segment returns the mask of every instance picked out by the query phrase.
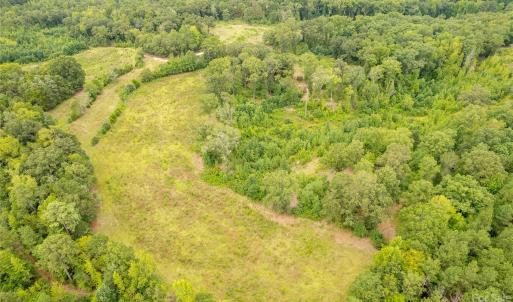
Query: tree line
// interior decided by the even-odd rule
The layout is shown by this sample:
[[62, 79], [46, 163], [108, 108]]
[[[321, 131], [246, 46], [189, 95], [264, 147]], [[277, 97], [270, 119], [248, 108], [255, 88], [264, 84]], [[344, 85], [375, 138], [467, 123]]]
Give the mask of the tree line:
[[19, 1], [3, 0], [0, 4], [2, 8], [0, 16], [0, 62], [29, 62], [45, 60], [58, 55], [71, 55], [92, 46], [103, 46], [114, 45], [139, 47], [150, 53], [163, 56], [184, 54], [189, 50], [196, 50], [209, 34], [209, 28], [214, 26], [214, 21], [239, 19], [256, 23], [278, 23], [289, 19], [302, 20], [314, 20], [321, 16], [345, 16], [352, 20], [360, 16], [370, 16], [393, 13], [411, 16], [427, 16], [445, 18], [475, 14], [485, 11], [490, 12], [498, 12], [511, 11], [511, 1], [507, 0], [438, 1], [408, 0], [381, 0], [377, 1], [357, 0], [346, 1], [322, 0], [282, 0], [278, 1], [264, 0], [253, 1], [231, 0], [201, 1], [160, 0], [148, 2], [142, 5], [137, 1], [130, 0], [116, 1], [99, 1], [85, 0], [69, 2], [60, 0], [30, 1]]

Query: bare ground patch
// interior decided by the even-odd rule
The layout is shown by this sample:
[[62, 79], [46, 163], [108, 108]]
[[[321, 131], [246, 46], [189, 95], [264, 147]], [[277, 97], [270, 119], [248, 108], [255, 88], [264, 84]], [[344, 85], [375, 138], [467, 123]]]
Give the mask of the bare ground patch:
[[259, 213], [266, 218], [281, 225], [292, 225], [298, 223], [299, 223], [299, 218], [289, 215], [285, 214], [281, 214], [271, 210], [262, 205], [253, 203], [249, 203], [248, 205]]
[[381, 222], [378, 226], [378, 231], [382, 234], [384, 238], [388, 241], [392, 239], [396, 236], [396, 229], [397, 227], [395, 219], [396, 214], [398, 213], [401, 208], [401, 204], [394, 204], [389, 210], [389, 216], [381, 221]]
[[191, 160], [196, 172], [200, 173], [203, 172], [204, 168], [204, 163], [202, 157], [198, 154], [193, 152]]
[[320, 166], [320, 162], [319, 158], [316, 157], [304, 165], [299, 165], [294, 168], [294, 171], [297, 173], [303, 173], [307, 175], [311, 175], [315, 174]]
[[366, 238], [360, 238], [355, 236], [348, 231], [340, 229], [335, 232], [334, 239], [337, 243], [351, 246], [365, 252], [372, 253], [376, 252], [376, 250], [372, 243], [370, 239]]

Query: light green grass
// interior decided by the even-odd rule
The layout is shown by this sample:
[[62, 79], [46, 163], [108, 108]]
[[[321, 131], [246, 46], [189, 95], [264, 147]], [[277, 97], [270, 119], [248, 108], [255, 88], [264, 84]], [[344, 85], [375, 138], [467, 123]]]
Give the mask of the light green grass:
[[115, 69], [127, 65], [134, 65], [137, 50], [133, 48], [100, 47], [96, 48], [93, 48], [77, 54], [74, 56], [81, 65], [86, 74], [86, 82], [103, 75], [108, 75]]
[[86, 105], [88, 101], [88, 97], [85, 91], [81, 90], [69, 99], [66, 100], [47, 113], [51, 116], [56, 120], [58, 124], [66, 124], [70, 116], [72, 105], [74, 102], [78, 102], [79, 104]]
[[[85, 148], [89, 147], [91, 140], [111, 114], [121, 100], [119, 94], [123, 87], [134, 79], [138, 78], [143, 69], [139, 68], [132, 71], [116, 79], [110, 84], [106, 86], [93, 104], [79, 119], [68, 125], [69, 129], [73, 132], [82, 143]], [[147, 56], [144, 58], [145, 68], [153, 68], [161, 62], [156, 57]]]
[[218, 22], [215, 27], [211, 29], [211, 33], [219, 37], [220, 40], [228, 44], [237, 42], [262, 43], [263, 41], [263, 34], [271, 27], [263, 25], [252, 25], [238, 22], [234, 21], [228, 22]]
[[195, 72], [161, 79], [142, 86], [129, 100], [128, 107], [108, 134], [94, 147], [89, 146], [89, 137], [96, 132], [96, 121], [82, 118], [82, 128], [71, 127], [84, 144], [93, 163], [98, 180], [97, 191], [102, 200], [95, 231], [109, 235], [112, 239], [120, 241], [153, 255], [164, 278], [169, 282], [178, 278], [187, 278], [197, 288], [214, 294], [217, 299], [227, 299], [231, 301], [344, 301], [348, 286], [358, 273], [369, 265], [374, 251], [368, 241], [353, 238], [349, 234], [323, 223], [272, 214], [230, 190], [211, 186], [201, 180], [201, 162], [193, 150], [197, 128], [213, 119], [201, 113], [201, 99], [205, 94], [205, 84], [199, 72]]

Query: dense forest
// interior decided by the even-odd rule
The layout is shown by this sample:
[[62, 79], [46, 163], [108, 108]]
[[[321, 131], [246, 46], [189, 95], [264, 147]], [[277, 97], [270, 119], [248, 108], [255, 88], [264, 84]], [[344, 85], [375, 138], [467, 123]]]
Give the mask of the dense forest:
[[[249, 22], [268, 23], [282, 22], [290, 19], [303, 20], [313, 20], [311, 24], [318, 31], [329, 30], [323, 38], [327, 44], [333, 30], [350, 30], [342, 28], [343, 24], [331, 24], [325, 29], [318, 22], [325, 23], [318, 17], [339, 15], [354, 19], [360, 16], [365, 16], [394, 13], [409, 16], [428, 16], [442, 18], [462, 16], [466, 19], [472, 14], [477, 14], [466, 22], [480, 23], [481, 12], [499, 13], [510, 10], [510, 1], [453, 1], [389, 0], [371, 1], [363, 0], [341, 1], [300, 1], [296, 0], [264, 1], [241, 1], [235, 0], [195, 1], [162, 0], [148, 2], [142, 5], [135, 1], [126, 0], [118, 1], [66, 1], [48, 0], [35, 2], [3, 0], [0, 4], [1, 10], [0, 31], [0, 62], [29, 62], [43, 60], [61, 54], [70, 55], [89, 47], [103, 45], [128, 45], [142, 48], [148, 52], [160, 55], [183, 54], [190, 49], [197, 49], [216, 20], [242, 19]], [[472, 31], [474, 24], [461, 24], [461, 31], [467, 30]], [[405, 22], [420, 23], [429, 23], [430, 18], [423, 21], [414, 20]], [[305, 43], [316, 43], [306, 35]], [[330, 45], [319, 45], [325, 47]]]
[[[30, 1], [0, 0], [0, 301], [213, 301], [212, 295], [194, 292], [186, 280], [177, 280], [169, 289], [149, 257], [138, 255], [131, 248], [91, 231], [100, 198], [95, 193], [94, 168], [75, 137], [58, 127], [47, 112], [85, 88], [92, 103], [106, 85], [142, 63], [143, 53], [170, 58], [155, 69], [146, 69], [119, 93], [124, 103], [141, 85], [175, 74], [200, 70], [210, 93], [203, 101], [205, 112], [215, 117], [215, 122], [197, 126], [198, 149], [206, 167], [201, 176], [207, 183], [229, 188], [280, 213], [328, 222], [372, 240], [378, 251], [369, 269], [361, 273], [351, 286], [349, 302], [396, 301], [510, 301], [513, 296], [513, 97], [513, 4], [506, 0], [449, 1], [393, 0], [307, 1], [303, 0], [257, 1], [231, 0], [201, 1], [158, 0], [154, 1], [66, 1], [56, 0]], [[135, 63], [85, 85], [84, 69], [71, 55], [97, 46], [119, 46], [137, 48], [140, 55]], [[236, 20], [269, 25], [261, 43], [224, 43], [211, 32], [219, 21]], [[125, 108], [121, 103], [91, 141], [93, 146], [110, 130]], [[393, 220], [396, 236], [388, 239], [379, 228], [386, 217]], [[81, 117], [75, 111], [69, 122]]]

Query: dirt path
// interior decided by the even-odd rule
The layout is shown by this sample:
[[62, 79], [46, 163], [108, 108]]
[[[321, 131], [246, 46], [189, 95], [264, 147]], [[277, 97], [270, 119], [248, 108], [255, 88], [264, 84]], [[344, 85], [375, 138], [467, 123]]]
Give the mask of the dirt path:
[[[324, 222], [316, 222], [314, 225], [318, 232], [319, 231], [328, 229], [334, 233], [334, 241], [339, 244], [348, 245], [353, 247], [366, 253], [370, 253], [371, 254], [376, 252], [376, 250], [369, 238], [360, 238], [355, 236], [349, 231], [337, 227]], [[303, 223], [307, 219], [285, 214], [278, 213], [260, 204], [253, 202], [248, 202], [249, 207], [255, 210], [265, 218], [270, 220], [282, 226], [289, 226]], [[191, 161], [197, 173], [202, 173], [204, 166], [201, 156], [195, 153], [192, 156]], [[315, 158], [304, 167], [308, 172], [305, 174], [313, 174], [319, 164], [319, 158]], [[291, 203], [291, 207], [297, 206], [297, 196], [293, 196]], [[351, 169], [346, 169], [348, 174], [349, 173], [353, 174]]]
[[310, 96], [310, 92], [307, 84], [303, 81], [296, 81], [298, 87], [303, 93], [303, 95], [301, 99], [304, 102], [309, 100]]
[[210, 185], [201, 179], [203, 164], [199, 155], [194, 152], [198, 125], [208, 123], [213, 117], [202, 114], [202, 100], [207, 91], [200, 72], [195, 72], [167, 77], [145, 84], [132, 97], [116, 125], [95, 147], [86, 149], [95, 168], [98, 192], [101, 197], [101, 204], [94, 230], [153, 256], [164, 279], [170, 282], [182, 277], [212, 293], [217, 298], [238, 301], [345, 301], [348, 287], [358, 273], [369, 266], [374, 251], [371, 245], [353, 238], [349, 233], [324, 223], [275, 213], [258, 205], [229, 189]]
[[144, 59], [147, 60], [152, 60], [154, 61], [163, 63], [168, 61], [168, 58], [156, 56], [148, 54], [144, 54]]
[[397, 213], [399, 212], [401, 208], [401, 204], [395, 204], [387, 211], [389, 212], [388, 217], [382, 220], [378, 227], [379, 232], [383, 235], [384, 238], [388, 241], [392, 239], [396, 236], [397, 223], [396, 218]]

